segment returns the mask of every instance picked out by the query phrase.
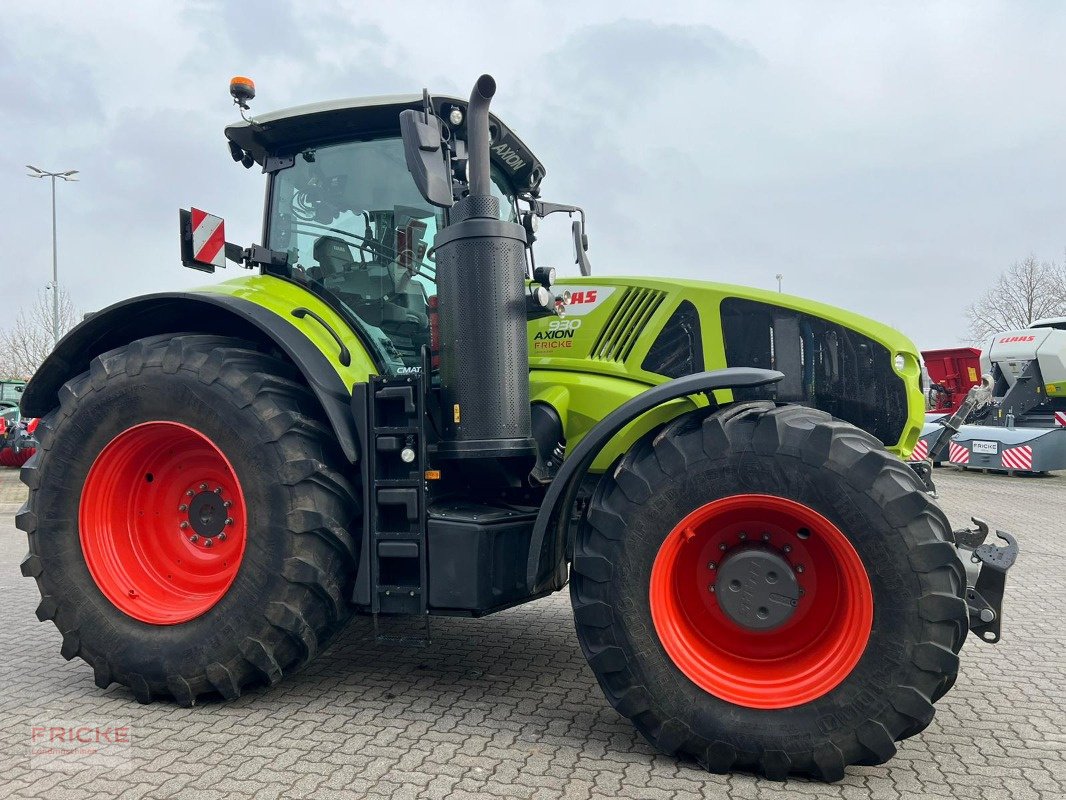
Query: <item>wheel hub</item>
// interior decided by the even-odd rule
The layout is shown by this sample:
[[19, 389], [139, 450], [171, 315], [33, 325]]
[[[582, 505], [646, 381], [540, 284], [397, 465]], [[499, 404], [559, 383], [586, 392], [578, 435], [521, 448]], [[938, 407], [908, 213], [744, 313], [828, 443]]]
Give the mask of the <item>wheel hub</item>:
[[731, 551], [718, 568], [714, 587], [719, 606], [729, 618], [740, 626], [753, 630], [768, 630], [778, 627], [790, 619], [795, 612], [800, 598], [800, 588], [795, 574], [788, 561], [772, 550], [759, 546]]
[[225, 527], [232, 524], [232, 520], [229, 516], [230, 501], [225, 498], [221, 486], [210, 490], [204, 482], [197, 486], [198, 490], [190, 489], [185, 494], [193, 496], [179, 507], [179, 511], [187, 515], [188, 527], [182, 530], [191, 530], [199, 538], [193, 542], [206, 545], [216, 537], [225, 540]]

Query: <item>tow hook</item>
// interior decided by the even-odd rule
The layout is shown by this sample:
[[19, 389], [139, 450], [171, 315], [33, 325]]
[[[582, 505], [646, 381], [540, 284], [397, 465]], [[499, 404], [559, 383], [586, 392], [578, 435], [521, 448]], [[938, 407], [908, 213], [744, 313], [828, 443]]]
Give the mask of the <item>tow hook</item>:
[[956, 547], [960, 550], [968, 551], [970, 563], [978, 565], [975, 578], [971, 584], [972, 569], [967, 570], [966, 600], [969, 613], [969, 628], [984, 641], [994, 643], [999, 641], [1006, 573], [1015, 564], [1019, 551], [1017, 540], [1009, 533], [997, 530], [995, 536], [1007, 543], [1002, 546], [984, 542], [990, 531], [987, 523], [979, 518], [973, 517], [974, 528], [965, 528], [953, 531]]

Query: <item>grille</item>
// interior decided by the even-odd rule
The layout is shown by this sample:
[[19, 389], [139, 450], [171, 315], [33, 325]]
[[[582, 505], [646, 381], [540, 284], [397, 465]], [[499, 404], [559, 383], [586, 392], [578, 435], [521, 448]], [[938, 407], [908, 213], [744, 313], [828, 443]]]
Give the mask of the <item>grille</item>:
[[646, 325], [665, 298], [665, 292], [644, 288], [630, 287], [625, 292], [594, 344], [589, 357], [595, 360], [618, 362], [623, 362], [628, 358]]
[[896, 444], [906, 430], [909, 416], [907, 383], [893, 370], [893, 354], [884, 346], [856, 330], [809, 314], [741, 298], [727, 298], [720, 303], [726, 359], [728, 367], [754, 367], [775, 369], [786, 374], [784, 379], [770, 386], [733, 390], [735, 400], [771, 400], [781, 403], [798, 403], [818, 408], [871, 433], [888, 446]]
[[643, 370], [675, 378], [703, 371], [704, 363], [699, 316], [697, 309], [691, 302], [686, 300], [681, 302], [652, 345], [641, 366]]

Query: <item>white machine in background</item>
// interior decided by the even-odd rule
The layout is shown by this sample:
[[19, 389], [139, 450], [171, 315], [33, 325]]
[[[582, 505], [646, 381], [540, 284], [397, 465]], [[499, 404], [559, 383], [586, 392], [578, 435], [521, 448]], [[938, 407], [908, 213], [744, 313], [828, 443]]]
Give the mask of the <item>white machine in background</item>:
[[[1029, 328], [1002, 332], [992, 337], [985, 347], [981, 359], [984, 380], [982, 385], [971, 390], [973, 397], [965, 414], [928, 416], [921, 438], [911, 457], [912, 461], [931, 460], [935, 463], [948, 462], [970, 469], [988, 469], [1032, 473], [1066, 469], [1066, 317], [1036, 321]], [[957, 432], [949, 438], [946, 424], [952, 431], [958, 426]]]

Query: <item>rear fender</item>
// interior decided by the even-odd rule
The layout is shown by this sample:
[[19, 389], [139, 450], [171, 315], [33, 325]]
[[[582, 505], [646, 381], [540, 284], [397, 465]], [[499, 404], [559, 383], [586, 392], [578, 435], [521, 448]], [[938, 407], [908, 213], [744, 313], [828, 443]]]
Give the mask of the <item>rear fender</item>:
[[[93, 315], [65, 335], [28, 384], [20, 402], [25, 416], [41, 417], [58, 404], [57, 393], [66, 381], [87, 370], [94, 357], [140, 338], [167, 333], [204, 333], [240, 337], [277, 347], [294, 364], [318, 399], [346, 457], [354, 464], [359, 450], [350, 409], [351, 385], [366, 380], [378, 370], [357, 336], [317, 298], [298, 287], [285, 285], [284, 300], [292, 310], [304, 305], [326, 319], [342, 339], [349, 353], [344, 365], [336, 341], [311, 317], [283, 316], [281, 298], [274, 298], [277, 309], [268, 308], [252, 293], [250, 299], [212, 290], [148, 295], [117, 303]], [[225, 291], [226, 283], [216, 288]]]

